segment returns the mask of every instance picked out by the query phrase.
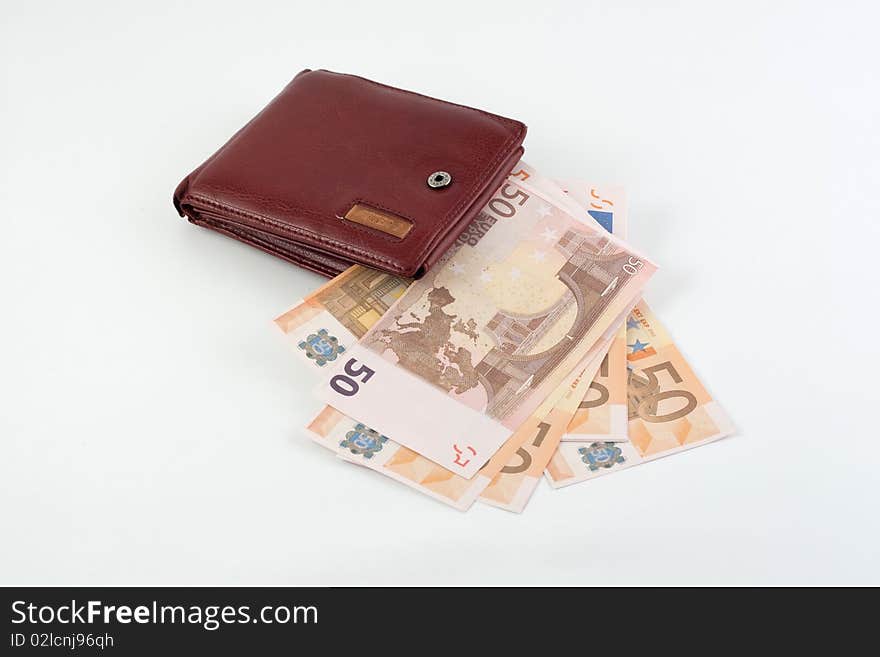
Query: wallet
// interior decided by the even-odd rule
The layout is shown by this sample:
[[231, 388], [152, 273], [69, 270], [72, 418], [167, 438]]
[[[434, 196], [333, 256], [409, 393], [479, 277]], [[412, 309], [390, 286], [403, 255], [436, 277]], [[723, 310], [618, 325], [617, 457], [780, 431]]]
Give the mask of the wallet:
[[405, 277], [417, 278], [424, 274], [449, 248], [490, 199], [522, 155], [526, 126], [518, 121], [345, 74], [309, 69], [300, 72], [263, 110], [179, 184], [172, 199], [178, 212], [194, 223], [222, 233], [325, 276], [335, 276], [355, 263]]

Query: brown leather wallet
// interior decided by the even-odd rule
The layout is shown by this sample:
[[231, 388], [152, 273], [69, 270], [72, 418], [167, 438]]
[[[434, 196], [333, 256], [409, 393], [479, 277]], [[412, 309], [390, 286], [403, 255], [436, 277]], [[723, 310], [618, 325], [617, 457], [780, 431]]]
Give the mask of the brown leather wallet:
[[357, 263], [405, 277], [419, 277], [437, 261], [487, 202], [522, 155], [526, 127], [520, 122], [468, 107], [434, 99], [353, 76], [321, 70], [304, 70], [267, 106], [207, 160], [180, 183], [174, 194], [174, 204], [181, 216], [324, 275], [332, 276]]

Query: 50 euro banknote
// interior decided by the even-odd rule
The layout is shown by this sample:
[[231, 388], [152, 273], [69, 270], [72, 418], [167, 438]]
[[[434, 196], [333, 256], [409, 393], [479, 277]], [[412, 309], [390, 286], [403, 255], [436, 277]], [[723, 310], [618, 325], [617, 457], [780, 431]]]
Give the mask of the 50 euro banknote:
[[629, 442], [619, 443], [596, 441], [589, 443], [563, 442], [552, 457], [545, 473], [551, 485], [556, 488], [584, 481], [712, 442], [732, 434], [734, 428], [728, 416], [702, 384], [665, 329], [644, 301], [639, 301], [626, 322], [628, 374], [627, 385], [628, 427]]
[[307, 427], [317, 443], [333, 451], [343, 460], [369, 468], [460, 510], [467, 510], [477, 499], [508, 511], [521, 512], [529, 500], [573, 413], [577, 403], [583, 396], [585, 386], [598, 368], [600, 358], [593, 358], [578, 375], [573, 375], [532, 414], [478, 472], [469, 479], [441, 467], [426, 458], [329, 406], [325, 406]]
[[414, 282], [351, 348], [331, 364], [316, 391], [322, 401], [451, 471], [470, 479], [529, 418], [545, 399], [598, 354], [607, 333], [633, 305], [656, 266], [619, 239], [584, 221], [545, 190], [510, 176], [451, 250], [421, 279]]
[[[561, 441], [592, 441], [621, 442], [627, 440], [627, 423], [626, 390], [627, 372], [625, 328], [621, 325], [586, 392], [576, 409], [562, 437]], [[622, 239], [627, 239], [628, 208], [626, 196], [621, 188], [591, 184], [578, 180], [563, 180], [558, 183], [566, 195], [576, 203], [586, 218], [593, 221], [605, 230]]]
[[[329, 407], [324, 408], [308, 427], [315, 441], [348, 460], [375, 470], [456, 508], [466, 509], [481, 492], [483, 500], [509, 510], [522, 510], [558, 441], [571, 412], [556, 408], [544, 418], [545, 403], [502, 447], [474, 477], [468, 479], [439, 466], [417, 453], [389, 439], [364, 424]], [[274, 321], [293, 340], [299, 360], [317, 377], [321, 368], [339, 357], [368, 330], [409, 285], [410, 281], [362, 267], [354, 267], [324, 285]], [[563, 204], [568, 203], [576, 214], [580, 209], [561, 190], [523, 162], [512, 174], [546, 190]], [[584, 383], [589, 383], [589, 375], [583, 374], [560, 386], [566, 394], [562, 407], [581, 396]], [[623, 196], [619, 190], [605, 192], [603, 199], [614, 195], [616, 206], [621, 207]], [[587, 372], [594, 371], [596, 362], [587, 365]]]
[[[545, 434], [540, 423], [544, 417], [530, 418], [473, 477], [469, 479], [442, 467], [362, 423], [329, 406], [324, 406], [306, 427], [316, 442], [333, 451], [342, 459], [371, 469], [459, 510], [466, 510], [487, 489], [499, 489], [492, 497], [502, 507], [508, 493], [514, 506], [523, 498], [514, 494], [523, 478], [520, 468], [529, 457], [526, 476], [540, 475], [547, 460], [533, 461], [525, 450], [537, 445]], [[342, 356], [402, 292], [411, 281], [356, 265], [327, 283], [273, 321], [293, 343], [294, 353], [306, 372], [317, 378], [322, 368]], [[563, 429], [566, 423], [555, 422]]]
[[[343, 356], [386, 311], [410, 284], [410, 280], [361, 266], [353, 266], [322, 286], [273, 321], [293, 344], [293, 352], [305, 370], [317, 383], [323, 368]], [[313, 439], [342, 458], [376, 471], [460, 510], [466, 510], [493, 479], [488, 473], [493, 467], [499, 470], [505, 463], [490, 462], [474, 477], [467, 479], [445, 469], [426, 458], [381, 434], [365, 424], [331, 407], [320, 404], [321, 408], [306, 427]]]
[[[508, 511], [521, 512], [529, 501], [545, 468], [564, 436], [576, 412], [585, 405], [583, 399], [597, 386], [596, 382], [608, 365], [608, 345], [618, 339], [617, 334], [605, 338], [597, 354], [576, 377], [566, 382], [534, 412], [528, 423], [528, 438], [518, 447], [511, 460], [495, 476], [480, 496], [480, 501]], [[524, 162], [511, 175], [530, 182], [589, 223], [598, 225], [597, 218], [589, 214], [576, 192], [571, 194], [556, 182], [544, 178]], [[591, 194], [602, 200], [606, 208], [617, 209], [602, 216], [602, 228], [610, 227], [615, 213], [618, 217], [617, 226], [624, 225], [626, 214], [625, 193], [619, 188], [591, 185], [577, 182], [576, 189], [589, 189]], [[607, 398], [592, 406], [598, 408], [601, 417], [602, 406], [607, 405]]]
[[561, 434], [571, 414], [560, 417], [560, 398], [583, 378], [583, 374], [574, 374], [527, 419], [477, 473], [469, 479], [450, 471], [358, 422], [352, 431], [350, 420], [328, 405], [307, 428], [323, 439], [327, 435], [335, 442], [337, 455], [347, 461], [375, 470], [460, 510], [465, 510], [477, 499], [510, 511], [521, 512], [525, 506], [558, 442], [554, 439], [553, 425], [557, 427], [557, 436]]
[[511, 459], [506, 459], [506, 465], [498, 471], [480, 495], [480, 501], [508, 511], [522, 512], [538, 484], [544, 469], [555, 452], [579, 402], [583, 397], [604, 356], [600, 353], [589, 362], [579, 374], [562, 384], [557, 392], [542, 403], [520, 430], [525, 430], [526, 441], [520, 441]]

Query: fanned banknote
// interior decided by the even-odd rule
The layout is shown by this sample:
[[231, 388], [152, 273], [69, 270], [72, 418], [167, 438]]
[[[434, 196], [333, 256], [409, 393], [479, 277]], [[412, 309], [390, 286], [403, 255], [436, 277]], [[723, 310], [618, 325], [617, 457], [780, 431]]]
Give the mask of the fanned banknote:
[[[563, 441], [595, 441], [618, 442], [627, 440], [626, 380], [627, 376], [625, 330], [622, 325], [585, 396], [580, 403], [562, 438]], [[558, 183], [566, 194], [580, 206], [584, 214], [607, 231], [622, 239], [627, 239], [627, 226], [628, 212], [625, 193], [620, 188], [590, 184], [575, 180], [563, 180]]]
[[[368, 467], [459, 509], [466, 509], [487, 485], [494, 505], [521, 511], [555, 447], [563, 420], [561, 409], [554, 409], [552, 422], [544, 422], [543, 411], [530, 423], [526, 423], [479, 472], [477, 476], [467, 479], [438, 466], [429, 460], [376, 432], [369, 427], [326, 406], [307, 427], [314, 440], [349, 461]], [[355, 265], [274, 320], [278, 327], [293, 340], [298, 358], [314, 376], [319, 376], [320, 369], [340, 356], [366, 332], [404, 290], [411, 281]], [[578, 212], [579, 208], [556, 186], [523, 162], [513, 175], [528, 179]], [[573, 383], [566, 382], [562, 385], [566, 392]], [[595, 370], [595, 359], [586, 370]], [[541, 449], [532, 457], [531, 450]], [[544, 428], [553, 425], [552, 432]], [[569, 392], [566, 403], [573, 397]]]
[[[317, 381], [323, 368], [346, 353], [402, 293], [409, 284], [409, 280], [361, 266], [354, 266], [327, 283], [273, 321], [293, 344], [295, 355], [306, 371]], [[511, 456], [502, 450], [472, 478], [467, 479], [441, 467], [431, 461], [382, 435], [355, 419], [347, 416], [328, 406], [324, 406], [307, 427], [314, 441], [348, 461], [367, 467], [460, 510], [466, 510]]]
[[487, 475], [479, 473], [469, 480], [454, 474], [362, 424], [354, 421], [331, 407], [325, 406], [321, 412], [311, 421], [307, 428], [318, 438], [318, 442], [332, 449], [345, 460], [374, 470], [459, 510], [467, 510], [491, 480]]
[[[521, 510], [528, 498], [555, 447], [553, 439], [562, 420], [559, 409], [553, 415], [554, 431], [546, 431], [543, 413], [525, 424], [473, 478], [467, 479], [440, 466], [332, 408], [324, 407], [307, 427], [313, 439], [346, 460], [370, 468], [458, 509], [466, 509], [485, 488], [489, 486], [493, 504], [512, 510]], [[366, 332], [408, 286], [409, 280], [362, 267], [355, 266], [324, 285], [275, 320], [276, 325], [291, 338], [300, 362], [316, 377], [325, 366], [339, 357]], [[514, 174], [555, 195], [561, 203], [572, 203], [561, 190], [523, 162]], [[541, 451], [532, 456], [531, 451], [541, 447]], [[567, 382], [562, 385], [567, 389], [574, 383]], [[573, 212], [579, 212], [578, 206], [572, 204]], [[523, 468], [526, 456], [529, 467]]]
[[[579, 362], [534, 409], [481, 468], [455, 472], [330, 406], [324, 406], [307, 427], [316, 441], [347, 461], [370, 468], [458, 509], [466, 510], [476, 499], [510, 511], [521, 511], [529, 500], [543, 470], [553, 487], [562, 487], [716, 440], [734, 431], [731, 422], [701, 384], [647, 306], [641, 301], [629, 316], [624, 334], [614, 336], [613, 323]], [[357, 341], [371, 331], [390, 309], [392, 316], [412, 281], [356, 265], [314, 292], [308, 298], [276, 319], [276, 324], [293, 339], [299, 359], [319, 381], [325, 371], [356, 351]], [[620, 189], [565, 180], [559, 187], [523, 163], [519, 164], [493, 201], [517, 202], [530, 193], [563, 214], [623, 238], [626, 232], [626, 198]], [[426, 323], [432, 311], [453, 315], [449, 332], [483, 332], [449, 311], [458, 309], [456, 297], [453, 302], [434, 305], [423, 300], [421, 312], [404, 317], [403, 332], [429, 332], [437, 326]], [[439, 266], [457, 267], [453, 255], [465, 245], [474, 247], [499, 218], [488, 215], [492, 201]], [[447, 390], [462, 382], [461, 343], [446, 338], [439, 352], [448, 371]], [[478, 280], [486, 286], [501, 268], [480, 268]], [[448, 416], [431, 408], [424, 420], [442, 424]], [[455, 443], [455, 460], [469, 460], [470, 454]], [[353, 365], [344, 373], [372, 376]], [[502, 305], [498, 314], [505, 313], [528, 325]], [[395, 319], [399, 333], [402, 312]], [[392, 360], [401, 361], [394, 349]], [[621, 431], [621, 415], [627, 420]], [[402, 397], [411, 404], [411, 394]]]
[[[346, 353], [387, 310], [409, 285], [410, 280], [361, 266], [352, 266], [319, 288], [274, 319], [275, 324], [293, 344], [293, 353], [307, 374], [316, 382], [320, 380], [322, 369]], [[312, 438], [321, 445], [335, 451], [336, 445], [325, 436], [312, 432]], [[315, 401], [316, 411], [324, 405]]]
[[545, 473], [552, 486], [556, 488], [583, 481], [712, 442], [731, 434], [734, 429], [729, 417], [703, 386], [666, 331], [643, 300], [636, 306], [626, 323], [628, 359], [628, 417], [629, 443], [615, 443], [600, 441], [589, 443], [564, 442], [559, 446]]
[[[595, 356], [614, 321], [630, 308], [656, 267], [621, 241], [589, 225], [539, 189], [510, 177], [452, 249], [424, 278], [414, 282], [384, 316], [327, 373], [317, 391], [323, 401], [450, 470], [470, 479], [531, 415], [541, 402], [566, 380], [578, 364]], [[427, 410], [444, 422], [427, 422]]]
[[[440, 466], [326, 405], [307, 426], [314, 441], [348, 461], [377, 471], [457, 509], [466, 510], [491, 482], [495, 487], [491, 503], [512, 510], [521, 511], [555, 447], [552, 438], [562, 430], [548, 432], [543, 426], [549, 421], [563, 427], [567, 420], [559, 421], [559, 410], [552, 419], [540, 417], [524, 425], [474, 477], [467, 479]], [[295, 353], [306, 371], [317, 377], [322, 367], [338, 357], [365, 332], [387, 305], [409, 284], [408, 280], [355, 265], [273, 320], [293, 344]], [[541, 447], [544, 438], [543, 453], [532, 456], [531, 450]], [[509, 508], [505, 496], [511, 499]]]
[[[518, 470], [523, 463], [524, 448], [540, 447], [543, 421], [548, 421], [543, 410], [539, 410], [517, 429], [505, 443], [471, 479], [467, 479], [442, 467], [358, 422], [353, 426], [349, 419], [331, 406], [326, 406], [307, 428], [322, 438], [318, 439], [323, 445], [326, 435], [334, 443], [337, 455], [347, 461], [370, 468], [460, 510], [465, 510], [483, 493], [504, 485], [509, 475], [503, 471], [511, 468]], [[511, 493], [510, 505], [506, 503], [502, 494], [494, 499], [493, 504], [511, 511], [522, 511], [559, 440], [552, 444], [549, 438], [543, 452], [531, 460], [526, 478], [518, 478], [517, 485], [504, 487], [505, 493]], [[551, 395], [543, 406], [552, 408], [558, 395]], [[558, 422], [560, 436], [570, 414]], [[572, 374], [572, 380], [565, 383], [565, 389], [573, 386], [579, 377]]]
[[493, 478], [491, 482], [480, 495], [480, 501], [508, 511], [522, 512], [534, 491], [546, 466], [560, 443], [562, 435], [604, 357], [599, 353], [577, 376], [563, 384], [561, 391], [545, 400], [533, 414], [533, 419], [525, 424], [532, 438], [518, 447], [511, 460]]
[[[582, 406], [586, 394], [595, 387], [595, 381], [601, 368], [607, 369], [607, 349], [602, 347], [598, 354], [577, 377], [565, 383], [533, 413], [531, 438], [519, 447], [513, 458], [493, 479], [480, 496], [480, 501], [509, 511], [518, 512], [522, 511], [536, 488], [542, 474], [559, 444], [577, 409]], [[552, 198], [572, 209], [573, 213], [590, 223], [597, 223], [596, 218], [589, 215], [586, 209], [573, 201], [581, 202], [576, 192], [570, 195], [554, 182], [544, 178], [524, 162], [512, 175], [522, 179], [543, 190]], [[601, 194], [596, 185], [577, 185], [599, 195], [608, 206], [620, 208], [620, 213], [625, 219], [625, 196], [622, 189], [602, 187]], [[603, 223], [610, 226], [610, 216]], [[621, 365], [625, 371], [625, 362]]]

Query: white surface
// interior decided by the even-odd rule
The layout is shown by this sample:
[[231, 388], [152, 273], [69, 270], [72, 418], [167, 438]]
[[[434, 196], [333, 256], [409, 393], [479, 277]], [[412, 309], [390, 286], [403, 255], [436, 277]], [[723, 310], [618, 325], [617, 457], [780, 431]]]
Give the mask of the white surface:
[[[0, 17], [0, 178], [2, 314], [0, 583], [533, 584], [880, 583], [878, 491], [878, 251], [880, 244], [877, 4], [873, 3], [688, 3], [660, 10], [651, 3], [429, 3], [408, 1], [391, 8], [381, 3], [245, 3], [238, 13], [214, 3], [147, 3], [137, 12], [120, 5], [4, 3]], [[520, 517], [481, 504], [463, 515], [376, 474], [340, 463], [302, 436], [308, 386], [268, 321], [323, 279], [179, 219], [170, 204], [174, 186], [305, 66], [345, 71], [517, 117], [528, 124], [527, 160], [546, 174], [623, 183], [630, 193], [630, 239], [662, 265], [647, 297], [741, 431], [729, 440], [558, 492], [543, 484]]]

